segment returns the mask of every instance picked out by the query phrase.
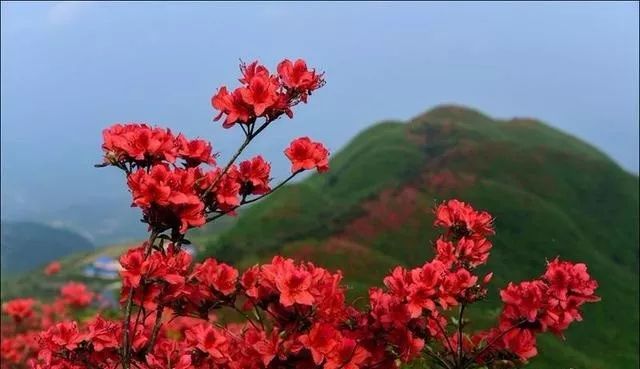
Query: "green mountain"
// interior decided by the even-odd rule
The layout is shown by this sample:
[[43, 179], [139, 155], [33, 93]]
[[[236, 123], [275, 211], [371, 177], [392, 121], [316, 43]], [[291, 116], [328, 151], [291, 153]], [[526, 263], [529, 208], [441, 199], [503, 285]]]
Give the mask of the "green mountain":
[[496, 217], [497, 233], [488, 269], [495, 271], [492, 294], [487, 301], [476, 306], [473, 318], [478, 327], [488, 325], [499, 312], [498, 289], [511, 280], [517, 281], [536, 277], [543, 271], [545, 260], [556, 256], [588, 263], [591, 273], [600, 283], [601, 302], [585, 308], [585, 321], [571, 327], [563, 344], [556, 337], [544, 336], [540, 342], [540, 355], [533, 366], [537, 368], [638, 368], [639, 288], [638, 177], [627, 173], [606, 156], [588, 144], [532, 119], [497, 120], [471, 109], [443, 105], [407, 122], [382, 122], [363, 132], [332, 158], [330, 172], [312, 176], [300, 183], [286, 187], [268, 199], [249, 208], [231, 229], [214, 236], [198, 235], [196, 241], [205, 246], [207, 254], [243, 267], [279, 254], [310, 260], [329, 268], [342, 270], [351, 289], [351, 297], [363, 296], [368, 286], [381, 284], [381, 279], [396, 263], [416, 267], [432, 255], [430, 243], [438, 233], [432, 228], [434, 204], [446, 199], [458, 198], [490, 212]]
[[42, 266], [49, 262], [76, 252], [94, 249], [94, 245], [86, 238], [70, 230], [62, 228], [57, 228], [34, 222], [8, 222], [3, 221], [0, 230], [1, 269], [3, 275], [29, 271]]

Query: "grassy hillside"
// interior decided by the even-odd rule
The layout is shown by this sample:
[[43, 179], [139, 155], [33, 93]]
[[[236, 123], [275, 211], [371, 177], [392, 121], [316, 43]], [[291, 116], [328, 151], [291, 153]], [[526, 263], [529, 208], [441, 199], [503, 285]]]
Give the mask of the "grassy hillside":
[[51, 227], [43, 224], [32, 222], [6, 222], [2, 221], [0, 235], [1, 261], [2, 276], [16, 273], [28, 271], [57, 258], [74, 253], [93, 249], [94, 245], [86, 238], [68, 229]]
[[[343, 150], [333, 156], [330, 173], [312, 176], [301, 183], [287, 187], [269, 199], [248, 209], [232, 228], [215, 237], [197, 236], [208, 254], [244, 267], [279, 253], [312, 260], [329, 268], [342, 269], [352, 289], [351, 297], [362, 295], [371, 284], [380, 284], [382, 278], [394, 264], [418, 265], [431, 255], [430, 240], [434, 239], [432, 207], [439, 201], [454, 197], [472, 202], [475, 206], [489, 210], [496, 218], [497, 237], [489, 266], [495, 272], [494, 287], [500, 287], [508, 281], [532, 278], [543, 272], [545, 259], [560, 255], [565, 258], [587, 262], [592, 273], [600, 282], [602, 302], [586, 308], [584, 322], [569, 329], [566, 343], [560, 345], [555, 337], [545, 337], [541, 343], [541, 355], [536, 361], [535, 368], [638, 368], [638, 206], [638, 178], [627, 173], [598, 150], [573, 137], [532, 119], [497, 120], [463, 107], [444, 106], [434, 109], [408, 123], [383, 122], [360, 134]], [[490, 299], [475, 311], [476, 324], [483, 326], [498, 313], [497, 289]]]

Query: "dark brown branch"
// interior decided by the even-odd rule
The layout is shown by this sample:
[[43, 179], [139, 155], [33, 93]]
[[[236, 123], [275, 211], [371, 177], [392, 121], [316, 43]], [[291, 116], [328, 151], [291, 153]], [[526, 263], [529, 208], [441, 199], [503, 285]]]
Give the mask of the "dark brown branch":
[[157, 309], [156, 311], [156, 315], [154, 325], [152, 330], [152, 334], [148, 343], [144, 348], [143, 351], [145, 353], [149, 351], [154, 347], [159, 331], [159, 329], [161, 325], [162, 315], [163, 315], [164, 305], [160, 304]]
[[463, 341], [462, 343], [463, 337], [463, 316], [465, 308], [465, 304], [466, 303], [462, 302], [460, 308], [458, 320], [458, 357], [457, 362], [458, 364], [462, 364], [463, 356]]
[[243, 199], [239, 205], [235, 206], [229, 210], [223, 211], [217, 214], [206, 219], [207, 224], [208, 223], [229, 213], [235, 210], [244, 205], [252, 203], [257, 201], [273, 193], [287, 183], [292, 179], [298, 174], [304, 170], [299, 170], [293, 173], [282, 182], [268, 192], [252, 199], [247, 200]]
[[[130, 324], [133, 301], [134, 288], [131, 286], [127, 299], [125, 309], [125, 325], [123, 331], [123, 369], [130, 369], [131, 336], [131, 329]], [[152, 250], [152, 246], [159, 234], [159, 231], [153, 231], [150, 235], [148, 242], [147, 249], [145, 253], [145, 260]]]
[[466, 368], [469, 364], [473, 363], [477, 358], [491, 347], [500, 339], [509, 332], [514, 329], [526, 322], [524, 319], [502, 332], [484, 347], [483, 349], [476, 353], [474, 355], [470, 360], [466, 361], [462, 367], [462, 368]]
[[216, 178], [208, 188], [203, 192], [202, 198], [205, 198], [213, 189], [219, 182], [228, 171], [235, 162], [240, 155], [253, 139], [268, 126], [271, 122], [271, 120], [268, 120], [260, 126], [254, 133], [253, 130], [254, 124], [251, 125], [248, 132], [244, 132], [246, 133], [245, 139], [236, 152], [228, 162], [220, 174]]
[[440, 323], [440, 321], [436, 318], [432, 318], [435, 320], [438, 327], [442, 333], [445, 338], [445, 340], [453, 358], [455, 358], [455, 351], [444, 328]]
[[425, 351], [424, 353], [431, 358], [435, 360], [436, 360], [437, 363], [445, 369], [452, 369], [448, 362], [441, 358], [436, 354], [428, 351]]

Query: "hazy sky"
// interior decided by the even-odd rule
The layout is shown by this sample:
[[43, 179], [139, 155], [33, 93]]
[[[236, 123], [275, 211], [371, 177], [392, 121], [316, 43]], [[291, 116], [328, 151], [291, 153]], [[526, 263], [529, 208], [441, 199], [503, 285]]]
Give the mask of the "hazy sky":
[[327, 86], [312, 97], [310, 105], [298, 107], [294, 121], [282, 120], [253, 149], [268, 153], [279, 177], [288, 169], [280, 153], [289, 140], [304, 133], [324, 142], [335, 151], [366, 126], [387, 118], [408, 119], [440, 103], [462, 103], [501, 118], [522, 116], [538, 118], [595, 144], [630, 171], [638, 172], [638, 67], [638, 3], [508, 3], [492, 4], [470, 3], [132, 3], [17, 3], [2, 2], [1, 143], [3, 218], [24, 212], [55, 208], [94, 197], [121, 196], [125, 187], [115, 170], [92, 168], [100, 159], [101, 128], [115, 122], [140, 121], [166, 125], [192, 136], [210, 137], [216, 150], [228, 154], [240, 137], [213, 124], [210, 97], [220, 84], [235, 84], [238, 58], [249, 61], [258, 58], [272, 67], [282, 57], [305, 57], [310, 64], [326, 71]]

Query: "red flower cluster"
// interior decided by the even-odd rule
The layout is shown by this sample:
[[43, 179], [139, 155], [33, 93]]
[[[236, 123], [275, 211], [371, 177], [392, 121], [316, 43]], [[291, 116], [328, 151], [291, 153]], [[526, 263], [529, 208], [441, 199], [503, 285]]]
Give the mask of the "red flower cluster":
[[61, 287], [60, 293], [62, 298], [66, 304], [77, 307], [87, 307], [92, 301], [95, 295], [84, 284], [76, 282], [69, 282]]
[[450, 200], [438, 206], [435, 211], [436, 218], [434, 222], [435, 226], [442, 227], [447, 230], [444, 236], [438, 239], [435, 246], [436, 259], [448, 266], [457, 265], [468, 268], [474, 268], [487, 262], [492, 245], [486, 237], [494, 234], [493, 219], [487, 212], [480, 212], [475, 210], [469, 205], [457, 200]]
[[[31, 360], [31, 368], [36, 369], [50, 368], [54, 369], [89, 368], [97, 367], [106, 368], [116, 368], [119, 364], [119, 337], [121, 333], [121, 327], [118, 322], [108, 321], [98, 315], [86, 323], [81, 329], [76, 321], [64, 321], [56, 324], [41, 333], [37, 339], [40, 348], [37, 360]], [[71, 364], [76, 362], [80, 364]]]
[[151, 127], [145, 124], [131, 123], [129, 124], [116, 124], [103, 131], [103, 143], [102, 147], [105, 153], [105, 162], [115, 165], [135, 164], [140, 167], [161, 162], [174, 163], [178, 157], [185, 161], [185, 165], [190, 167], [197, 166], [203, 163], [215, 164], [215, 160], [210, 143], [201, 139], [189, 140], [182, 135], [174, 136], [170, 130], [156, 127]]
[[[193, 158], [186, 160], [190, 164], [183, 168], [172, 166], [168, 163], [159, 162], [146, 168], [142, 167], [128, 174], [127, 182], [133, 197], [133, 205], [143, 209], [144, 219], [152, 229], [176, 229], [183, 234], [190, 228], [201, 226], [206, 223], [208, 214], [224, 213], [231, 212], [245, 201], [249, 195], [264, 195], [270, 193], [270, 164], [259, 155], [243, 162], [236, 166], [235, 164], [228, 166], [226, 172], [215, 166], [208, 171], [199, 167], [189, 166], [196, 162]], [[295, 172], [316, 167], [321, 171], [328, 167], [327, 157], [329, 152], [319, 143], [312, 143], [305, 138], [312, 146], [308, 154], [313, 157], [305, 159], [300, 156], [291, 157], [295, 167], [299, 160], [307, 160], [303, 167], [297, 168]], [[292, 144], [293, 148], [301, 139], [297, 139]]]
[[[152, 232], [159, 233], [169, 230], [183, 234], [190, 228], [198, 227], [225, 214], [233, 215], [237, 207], [255, 201], [271, 192], [270, 164], [260, 155], [236, 165], [235, 161], [246, 146], [274, 120], [284, 114], [292, 116], [291, 107], [301, 101], [305, 102], [311, 93], [325, 84], [322, 75], [308, 69], [304, 61], [298, 60], [294, 63], [285, 59], [278, 67], [278, 75], [271, 75], [265, 67], [256, 62], [241, 67], [243, 86], [230, 93], [222, 86], [212, 100], [212, 105], [221, 112], [216, 119], [226, 114], [225, 128], [241, 121], [246, 140], [228, 164], [218, 168], [210, 143], [200, 139], [191, 140], [180, 134], [174, 135], [171, 130], [142, 124], [116, 124], [103, 131], [104, 164], [98, 166], [116, 166], [126, 172], [128, 185], [133, 197], [133, 205], [142, 209], [144, 220]], [[317, 168], [322, 172], [328, 168], [328, 152], [322, 144], [310, 141], [307, 137], [294, 140], [286, 152], [295, 168], [294, 175], [305, 169]], [[264, 122], [258, 126], [256, 118], [264, 118]]]
[[32, 316], [33, 312], [32, 308], [35, 303], [35, 300], [30, 298], [26, 298], [24, 299], [14, 299], [2, 305], [2, 311], [11, 317], [16, 321], [21, 321]]
[[475, 238], [484, 238], [494, 234], [493, 225], [493, 218], [486, 212], [480, 212], [475, 210], [469, 205], [456, 199], [445, 202], [435, 209], [436, 218], [434, 225], [448, 229], [448, 235], [454, 238], [468, 237]]
[[[52, 344], [57, 342], [58, 348], [74, 345], [73, 339], [66, 343], [65, 334], [67, 325], [58, 329], [54, 328], [58, 322], [70, 319], [78, 309], [83, 309], [87, 306], [86, 302], [89, 295], [92, 295], [84, 285], [77, 283], [70, 283], [61, 289], [65, 294], [48, 304], [36, 301], [32, 299], [18, 299], [7, 301], [3, 306], [2, 312], [13, 319], [9, 321], [3, 321], [1, 328], [2, 343], [0, 347], [0, 368], [6, 369], [22, 368], [31, 361], [36, 369], [39, 364], [35, 361], [39, 353], [43, 359], [53, 353], [48, 351], [40, 351], [45, 348], [40, 338], [45, 331], [52, 333]], [[62, 366], [52, 365], [45, 368], [59, 368], [64, 369], [69, 368], [66, 364]], [[79, 294], [71, 298], [72, 293]]]
[[527, 359], [536, 355], [536, 334], [549, 331], [559, 335], [573, 322], [583, 320], [579, 309], [584, 303], [599, 301], [595, 293], [597, 282], [590, 277], [584, 264], [576, 264], [556, 259], [547, 265], [547, 270], [541, 278], [516, 284], [511, 283], [504, 289], [500, 293], [504, 306], [500, 319], [499, 328], [492, 330], [488, 333], [488, 339], [497, 338], [495, 349], [504, 349], [514, 353], [522, 359]]
[[306, 103], [309, 95], [314, 91], [324, 85], [322, 74], [318, 74], [313, 70], [309, 70], [305, 62], [299, 58], [295, 63], [285, 58], [278, 66], [276, 75], [271, 75], [267, 68], [256, 61], [248, 65], [241, 64], [242, 76], [239, 80], [243, 85], [230, 92], [223, 85], [211, 99], [212, 106], [220, 112], [214, 119], [220, 120], [225, 115], [224, 128], [229, 128], [238, 123], [249, 125], [253, 124], [257, 118], [263, 117], [268, 121], [272, 121], [285, 114], [291, 119], [293, 116], [292, 107], [301, 101]]
[[270, 164], [263, 159], [262, 156], [258, 155], [250, 160], [247, 160], [240, 163], [239, 168], [239, 182], [242, 187], [240, 192], [244, 195], [247, 194], [261, 195], [269, 192], [270, 188], [269, 184], [270, 178], [270, 172], [271, 168]]
[[[316, 369], [395, 369], [426, 356], [430, 365], [450, 369], [464, 369], [473, 366], [515, 365], [537, 354], [536, 334], [549, 331], [560, 335], [572, 322], [581, 319], [580, 306], [596, 300], [597, 283], [589, 276], [585, 265], [556, 260], [548, 264], [545, 274], [536, 280], [508, 285], [500, 294], [505, 305], [496, 328], [473, 333], [465, 332], [469, 324], [463, 315], [466, 307], [485, 298], [491, 273], [479, 278], [476, 268], [486, 263], [493, 244], [486, 238], [494, 234], [492, 216], [454, 199], [435, 209], [435, 225], [446, 229], [435, 243], [435, 258], [412, 270], [397, 266], [384, 280], [384, 288], [370, 288], [368, 304], [362, 310], [346, 303], [341, 271], [331, 272], [316, 265], [275, 256], [270, 263], [254, 265], [241, 273], [232, 266], [210, 258], [194, 265], [190, 254], [183, 250], [185, 232], [272, 193], [304, 169], [328, 170], [328, 152], [324, 146], [305, 137], [294, 140], [284, 153], [292, 162], [292, 175], [276, 186], [270, 187], [270, 164], [260, 156], [236, 164], [236, 160], [252, 139], [282, 114], [292, 115], [291, 108], [324, 84], [323, 77], [308, 69], [304, 61], [282, 61], [275, 76], [257, 62], [241, 66], [243, 86], [230, 93], [222, 86], [211, 101], [225, 118], [225, 128], [240, 122], [246, 139], [226, 166], [218, 167], [208, 142], [173, 135], [170, 130], [135, 124], [114, 126], [104, 131], [105, 165], [115, 166], [125, 171], [134, 206], [141, 208], [151, 231], [148, 241], [120, 256], [122, 316], [114, 321], [106, 319], [98, 312], [91, 320], [72, 321], [73, 310], [89, 309], [96, 296], [82, 284], [71, 281], [61, 288], [60, 297], [50, 304], [37, 304], [31, 298], [8, 301], [1, 310], [10, 318], [2, 327], [1, 368], [62, 369], [241, 369], [311, 368]], [[457, 319], [450, 319], [452, 307], [460, 307]], [[51, 264], [46, 271], [53, 274], [60, 265]], [[256, 125], [257, 118], [264, 118], [264, 123]]]
[[[17, 348], [27, 339], [34, 340], [34, 334], [15, 335], [2, 345], [2, 357], [14, 363], [31, 357], [31, 368], [102, 368], [115, 369], [127, 362], [132, 367], [146, 369], [174, 368], [187, 369], [265, 369], [283, 367], [309, 368], [396, 369], [403, 363], [409, 363], [425, 354], [445, 368], [465, 368], [472, 364], [491, 367], [493, 362], [522, 361], [537, 355], [536, 335], [548, 331], [560, 334], [572, 322], [581, 319], [580, 305], [599, 300], [594, 294], [598, 284], [588, 275], [585, 265], [556, 260], [549, 263], [543, 276], [533, 281], [509, 285], [501, 291], [504, 307], [497, 328], [473, 333], [464, 332], [458, 325], [465, 322], [462, 314], [453, 326], [447, 316], [454, 305], [463, 308], [483, 299], [491, 273], [480, 280], [474, 268], [485, 261], [488, 251], [466, 245], [488, 242], [483, 235], [494, 234], [490, 216], [467, 206], [467, 224], [478, 224], [470, 214], [484, 214], [483, 227], [471, 227], [456, 218], [437, 241], [435, 259], [410, 270], [398, 266], [384, 280], [384, 289], [372, 288], [369, 293], [369, 307], [362, 311], [346, 304], [341, 272], [333, 273], [309, 263], [299, 263], [277, 256], [270, 263], [254, 266], [241, 273], [231, 266], [212, 259], [193, 265], [191, 257], [178, 243], [156, 244], [156, 239], [128, 251], [121, 257], [123, 286], [121, 301], [126, 307], [130, 295], [133, 312], [122, 324], [97, 317], [83, 324], [65, 320], [57, 324], [43, 306], [42, 331], [25, 356]], [[59, 303], [68, 306], [84, 306], [92, 299], [85, 286], [71, 282], [62, 288]], [[19, 325], [33, 317], [33, 300], [14, 300], [2, 308]], [[212, 312], [240, 314], [244, 323], [219, 324]], [[123, 332], [129, 332], [125, 346], [121, 338]], [[444, 224], [444, 219], [436, 219], [436, 224]]]
[[328, 159], [329, 153], [322, 143], [312, 141], [309, 137], [301, 137], [291, 142], [290, 146], [284, 151], [285, 154], [292, 164], [290, 172], [295, 173], [302, 170], [309, 170], [317, 167], [318, 172], [326, 172], [329, 168], [329, 164]]

